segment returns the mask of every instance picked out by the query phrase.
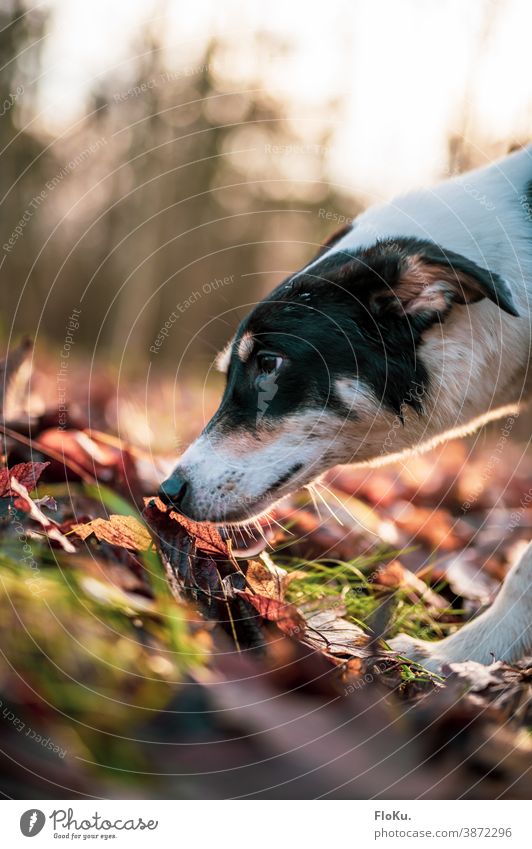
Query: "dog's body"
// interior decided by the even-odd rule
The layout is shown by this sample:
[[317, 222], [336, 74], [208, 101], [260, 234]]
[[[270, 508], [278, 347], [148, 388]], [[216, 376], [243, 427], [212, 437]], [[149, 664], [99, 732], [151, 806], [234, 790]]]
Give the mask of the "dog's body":
[[[416, 192], [361, 214], [347, 231], [331, 241], [315, 260], [283, 283], [248, 315], [219, 361], [228, 378], [220, 409], [161, 489], [161, 495], [195, 520], [243, 521], [265, 510], [275, 501], [339, 463], [389, 461], [406, 452], [426, 447], [518, 408], [532, 393], [530, 374], [532, 270], [532, 148], [520, 151], [486, 168], [447, 181], [433, 189]], [[476, 659], [488, 663], [492, 656], [511, 660], [532, 649], [532, 551], [530, 547], [513, 569], [492, 608], [452, 637], [431, 645], [398, 638], [396, 647], [434, 667], [450, 660]]]

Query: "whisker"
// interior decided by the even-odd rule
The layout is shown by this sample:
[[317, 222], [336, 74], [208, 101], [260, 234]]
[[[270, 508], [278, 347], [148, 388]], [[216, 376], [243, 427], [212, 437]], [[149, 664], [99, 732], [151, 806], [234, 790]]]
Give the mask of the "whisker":
[[309, 492], [315, 510], [321, 523], [322, 517], [320, 511], [319, 506], [316, 499], [316, 492], [313, 483], [308, 483], [304, 488]]
[[[315, 490], [316, 494], [320, 499], [328, 510], [333, 518], [342, 526], [344, 526], [344, 522], [337, 516], [331, 506], [328, 502], [319, 491], [316, 486]], [[336, 497], [336, 499], [341, 506], [344, 507], [340, 499], [323, 484], [321, 483], [318, 485], [323, 486], [330, 496]]]
[[258, 519], [254, 519], [252, 524], [257, 530], [260, 536], [268, 546], [269, 542]]
[[280, 522], [273, 517], [273, 515], [268, 514], [268, 518], [270, 522], [272, 522], [276, 525], [285, 533], [289, 535], [294, 536], [294, 533], [288, 529], [283, 526]]
[[[264, 514], [263, 518], [264, 520], [267, 524], [267, 528], [271, 535], [272, 532], [273, 534], [272, 524], [273, 518], [268, 512]], [[273, 544], [271, 542], [267, 542], [270, 547], [273, 547]], [[284, 532], [288, 533], [288, 530]]]
[[231, 533], [239, 536], [242, 546], [246, 545], [245, 544], [245, 540], [242, 528], [241, 526], [231, 522], [228, 526]]

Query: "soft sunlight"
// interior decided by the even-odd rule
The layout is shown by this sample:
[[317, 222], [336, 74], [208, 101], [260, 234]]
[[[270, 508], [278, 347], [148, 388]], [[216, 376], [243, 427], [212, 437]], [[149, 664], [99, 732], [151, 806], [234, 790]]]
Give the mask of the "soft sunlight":
[[[67, 127], [81, 115], [88, 92], [98, 86], [99, 77], [118, 67], [126, 85], [131, 57], [127, 50], [141, 24], [164, 34], [167, 63], [178, 69], [193, 63], [208, 36], [231, 36], [231, 63], [225, 69], [228, 90], [239, 90], [258, 83], [282, 98], [304, 144], [313, 142], [317, 128], [329, 127], [331, 140], [327, 156], [330, 177], [349, 192], [367, 193], [368, 201], [387, 197], [441, 176], [446, 164], [449, 132], [464, 133], [487, 156], [510, 137], [522, 138], [532, 131], [532, 99], [528, 85], [532, 5], [525, 0], [442, 0], [438, 4], [409, 0], [377, 0], [371, 3], [343, 1], [324, 6], [322, 2], [289, 3], [278, 0], [264, 4], [247, 4], [241, 0], [204, 0], [185, 6], [136, 0], [116, 0], [112, 5], [102, 0], [88, 4], [83, 0], [53, 0], [54, 19], [46, 42], [46, 59], [42, 87], [43, 122], [55, 130]], [[255, 54], [257, 33], [272, 33], [290, 46], [270, 65], [265, 57], [259, 68]], [[339, 115], [330, 116], [329, 101], [340, 99]]]

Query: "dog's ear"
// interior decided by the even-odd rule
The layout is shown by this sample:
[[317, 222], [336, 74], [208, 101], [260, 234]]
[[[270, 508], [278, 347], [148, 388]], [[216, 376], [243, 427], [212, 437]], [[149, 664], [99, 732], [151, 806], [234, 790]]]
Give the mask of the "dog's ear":
[[[454, 303], [469, 304], [487, 298], [512, 316], [519, 316], [509, 285], [498, 275], [485, 269], [463, 256], [440, 248], [436, 245], [428, 245], [403, 256], [399, 255], [392, 275], [386, 274], [383, 280], [384, 285], [370, 295], [370, 308], [377, 314], [393, 311], [400, 314], [432, 320], [443, 319]], [[389, 273], [391, 265], [388, 254], [387, 267]]]

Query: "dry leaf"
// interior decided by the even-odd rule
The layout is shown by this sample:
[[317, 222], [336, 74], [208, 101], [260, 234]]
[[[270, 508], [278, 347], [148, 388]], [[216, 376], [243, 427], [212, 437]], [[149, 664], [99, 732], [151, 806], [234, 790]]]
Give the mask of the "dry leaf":
[[282, 602], [274, 598], [270, 598], [260, 595], [256, 595], [246, 592], [238, 591], [237, 595], [247, 600], [256, 609], [260, 616], [269, 621], [275, 622], [282, 631], [289, 636], [294, 636], [302, 634], [305, 630], [305, 619], [294, 605]]
[[366, 657], [369, 637], [360, 627], [342, 618], [346, 611], [342, 604], [334, 608], [319, 609], [306, 616], [307, 630], [305, 634], [305, 642], [315, 648], [325, 652], [330, 655], [357, 657]]
[[284, 570], [271, 570], [266, 564], [256, 561], [250, 561], [247, 567], [246, 574], [246, 579], [248, 584], [253, 592], [266, 597], [276, 599], [282, 602], [284, 594], [284, 585], [283, 580], [285, 576]]
[[216, 525], [196, 522], [166, 507], [158, 497], [144, 498], [145, 508], [144, 514], [148, 521], [157, 525], [167, 519], [174, 521], [193, 538], [198, 548], [203, 551], [227, 557], [231, 556], [227, 542], [223, 539]]
[[374, 581], [378, 585], [390, 588], [400, 588], [413, 591], [414, 597], [414, 602], [420, 599], [424, 601], [429, 607], [440, 609], [445, 609], [449, 606], [446, 600], [431, 589], [427, 584], [411, 571], [407, 569], [397, 560], [394, 560], [389, 563], [381, 567], [375, 572]]
[[113, 545], [119, 546], [136, 551], [147, 551], [152, 544], [151, 536], [143, 524], [133, 516], [125, 516], [114, 514], [107, 519], [97, 518], [85, 524], [72, 525], [72, 530], [83, 540], [94, 533], [98, 540], [107, 542]]
[[16, 348], [8, 352], [7, 357], [0, 362], [0, 409], [4, 423], [15, 417], [19, 413], [25, 410], [24, 403], [27, 399], [27, 384], [29, 379], [30, 369], [29, 359], [33, 348], [33, 341], [29, 338], [24, 338]]
[[408, 535], [409, 541], [419, 540], [434, 549], [445, 551], [455, 550], [470, 541], [472, 534], [471, 529], [462, 521], [453, 517], [447, 510], [416, 506], [407, 502], [399, 502], [392, 509], [393, 519], [398, 528]]
[[489, 602], [495, 594], [499, 586], [499, 582], [486, 573], [483, 567], [483, 561], [475, 551], [463, 551], [451, 559], [446, 568], [445, 576], [453, 592], [457, 595], [465, 599], [476, 601], [482, 604]]
[[449, 663], [445, 671], [450, 671], [455, 678], [467, 684], [469, 689], [474, 692], [480, 692], [484, 690], [492, 684], [499, 685], [502, 679], [503, 664], [499, 662], [486, 666], [475, 661], [469, 661]]
[[23, 485], [28, 492], [32, 491], [36, 487], [37, 483], [45, 468], [49, 466], [49, 462], [26, 462], [17, 464], [9, 469], [5, 468], [0, 470], [0, 497], [9, 497], [15, 494], [10, 484], [11, 478], [15, 478], [19, 483]]

